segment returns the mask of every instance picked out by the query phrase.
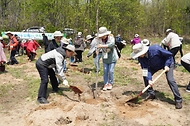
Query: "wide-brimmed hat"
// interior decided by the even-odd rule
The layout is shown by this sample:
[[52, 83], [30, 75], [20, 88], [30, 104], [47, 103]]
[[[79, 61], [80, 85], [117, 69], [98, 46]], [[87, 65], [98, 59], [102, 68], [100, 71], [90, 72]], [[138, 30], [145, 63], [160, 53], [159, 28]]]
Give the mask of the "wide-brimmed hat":
[[65, 44], [69, 44], [70, 39], [68, 39], [64, 37], [61, 39], [61, 42]]
[[0, 37], [0, 40], [3, 40], [3, 37]]
[[6, 36], [8, 34], [12, 34], [13, 35], [11, 31], [7, 31], [9, 32], [6, 32]]
[[143, 39], [141, 42], [142, 44], [147, 46], [150, 45], [150, 41], [147, 39]]
[[111, 34], [111, 31], [108, 31], [106, 27], [100, 27], [98, 33], [97, 32], [97, 37], [100, 37]]
[[86, 38], [86, 40], [89, 40], [93, 38], [92, 35], [87, 35]]
[[81, 36], [82, 34], [82, 32], [78, 32], [78, 34], [76, 35]]
[[140, 43], [136, 44], [133, 46], [133, 51], [130, 56], [134, 59], [135, 59], [144, 54], [148, 51], [149, 47], [150, 46], [146, 46]]
[[139, 37], [139, 34], [135, 34], [135, 38]]
[[59, 31], [55, 31], [53, 34], [54, 37], [58, 37], [58, 36], [62, 37], [64, 35]]
[[172, 31], [172, 29], [167, 29], [166, 32], [167, 33]]
[[75, 46], [68, 44], [70, 45], [65, 46], [67, 47], [62, 47], [69, 50], [73, 52], [74, 52], [74, 56], [76, 54], [75, 50]]

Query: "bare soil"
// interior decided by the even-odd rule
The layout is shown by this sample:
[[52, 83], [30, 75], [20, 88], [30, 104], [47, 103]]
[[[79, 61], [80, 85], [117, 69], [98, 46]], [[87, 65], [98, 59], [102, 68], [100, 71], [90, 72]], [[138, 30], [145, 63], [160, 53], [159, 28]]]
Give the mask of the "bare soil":
[[[51, 85], [48, 89], [49, 91], [48, 95], [49, 104], [43, 105], [37, 103], [36, 98], [31, 98], [28, 91], [28, 81], [22, 78], [31, 76], [31, 79], [40, 79], [37, 71], [35, 68], [35, 62], [29, 62], [12, 66], [6, 66], [9, 68], [7, 72], [0, 74], [0, 87], [9, 86], [9, 84], [15, 84], [10, 89], [0, 93], [0, 118], [1, 116], [0, 126], [135, 126], [159, 125], [184, 126], [188, 126], [190, 111], [190, 95], [185, 90], [187, 84], [189, 80], [189, 73], [183, 72], [178, 68], [174, 70], [174, 76], [179, 87], [180, 92], [183, 98], [183, 108], [179, 110], [175, 109], [172, 92], [167, 84], [164, 74], [155, 84], [154, 87], [157, 98], [152, 101], [146, 101], [142, 100], [146, 97], [146, 93], [143, 94], [138, 104], [127, 104], [126, 101], [135, 96], [144, 88], [140, 66], [135, 61], [129, 60], [129, 57], [122, 55], [122, 56], [117, 63], [116, 68], [120, 68], [116, 72], [124, 78], [130, 78], [130, 82], [126, 81], [125, 84], [119, 84], [115, 83], [112, 90], [108, 91], [102, 91], [103, 81], [102, 75], [94, 76], [93, 78], [94, 73], [91, 68], [93, 64], [91, 66], [83, 64], [76, 66], [68, 66], [68, 72], [66, 75], [71, 85], [74, 85], [80, 88], [83, 92], [80, 98], [69, 89], [60, 84], [61, 93], [51, 93]], [[15, 78], [17, 77], [12, 76], [11, 71], [15, 68], [27, 68], [23, 70], [22, 77]], [[98, 84], [98, 89], [94, 91], [98, 95], [96, 99], [94, 99], [93, 90], [93, 89], [97, 80]], [[160, 71], [153, 76], [155, 78], [161, 71]], [[39, 91], [37, 88], [35, 92]]]

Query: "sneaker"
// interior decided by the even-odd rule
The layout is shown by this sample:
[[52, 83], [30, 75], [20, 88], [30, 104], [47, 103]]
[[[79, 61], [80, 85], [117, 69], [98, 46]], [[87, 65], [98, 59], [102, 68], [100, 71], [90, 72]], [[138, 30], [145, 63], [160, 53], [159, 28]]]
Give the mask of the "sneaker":
[[41, 104], [48, 104], [50, 102], [48, 101], [47, 100], [47, 99], [43, 97], [41, 97], [36, 100]]
[[177, 109], [181, 109], [182, 107], [182, 102], [176, 102], [175, 108]]
[[108, 90], [111, 90], [112, 88], [112, 84], [108, 84], [107, 87]]
[[108, 87], [108, 84], [105, 84], [103, 88], [103, 91], [106, 91]]
[[186, 89], [187, 92], [190, 92], [190, 85], [188, 85]]

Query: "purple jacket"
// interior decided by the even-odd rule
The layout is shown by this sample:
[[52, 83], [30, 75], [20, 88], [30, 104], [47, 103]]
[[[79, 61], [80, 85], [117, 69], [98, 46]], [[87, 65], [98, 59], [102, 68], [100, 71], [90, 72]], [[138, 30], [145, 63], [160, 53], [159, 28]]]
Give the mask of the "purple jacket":
[[135, 45], [136, 44], [140, 43], [141, 41], [139, 37], [135, 37], [132, 41], [131, 39], [131, 44]]

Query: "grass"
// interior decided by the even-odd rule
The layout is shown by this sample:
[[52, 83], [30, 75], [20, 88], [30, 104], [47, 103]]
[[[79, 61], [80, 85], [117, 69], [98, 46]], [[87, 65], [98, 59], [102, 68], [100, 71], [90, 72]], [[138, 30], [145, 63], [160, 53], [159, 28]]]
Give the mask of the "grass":
[[5, 85], [1, 85], [0, 88], [0, 97], [4, 97], [9, 90], [14, 88], [14, 85], [12, 84], [7, 84]]
[[[36, 97], [37, 93], [40, 83], [40, 78], [32, 78], [27, 76], [23, 76], [25, 68], [26, 70], [28, 66], [24, 65], [29, 61], [25, 60], [27, 59], [27, 56], [25, 55], [23, 56], [16, 57], [20, 64], [24, 64], [20, 67], [10, 67], [6, 66], [7, 71], [12, 71], [10, 72], [9, 72], [12, 76], [18, 79], [22, 79], [25, 81], [22, 83], [26, 83], [28, 88], [27, 91], [28, 91], [31, 98], [32, 98]], [[126, 67], [128, 66], [118, 67], [116, 65], [115, 70], [114, 76], [115, 80], [115, 84], [118, 86], [126, 86], [131, 84], [135, 84], [137, 85], [141, 84], [141, 82], [137, 82], [136, 79], [137, 78], [133, 78], [129, 75], [129, 71], [133, 71], [134, 72], [138, 70], [139, 69], [134, 67], [130, 68]], [[76, 74], [80, 76], [83, 76], [84, 79], [88, 81], [92, 81], [95, 79], [96, 75], [97, 74], [93, 71], [95, 70], [94, 61], [92, 57], [92, 55], [89, 59], [85, 56], [87, 56], [88, 50], [87, 50], [83, 52], [83, 58], [84, 62], [79, 64], [78, 68], [88, 68], [92, 69], [92, 74], [89, 76], [88, 74], [84, 74], [78, 71], [70, 72], [70, 76], [75, 76]], [[125, 57], [125, 56], [129, 57], [132, 51], [131, 46], [132, 45], [127, 44], [125, 48], [122, 51], [122, 56]], [[150, 38], [150, 41], [153, 43], [158, 43], [163, 39], [161, 38]], [[5, 86], [1, 86], [0, 88], [1, 92], [4, 92], [6, 91], [11, 87]], [[102, 77], [103, 76], [102, 61], [100, 62], [101, 72], [97, 75], [100, 77]], [[37, 51], [37, 57], [39, 57], [45, 51], [42, 49], [38, 50]], [[189, 46], [189, 44], [187, 44], [183, 46], [184, 53], [185, 52], [188, 50]], [[177, 70], [184, 72], [188, 72], [182, 67], [177, 67]], [[68, 81], [74, 84], [74, 81], [72, 79]], [[7, 57], [9, 57], [9, 53], [7, 53]], [[133, 60], [132, 60], [131, 62], [137, 62]], [[9, 84], [9, 86], [13, 85], [11, 84]], [[35, 63], [35, 61], [32, 62]]]

